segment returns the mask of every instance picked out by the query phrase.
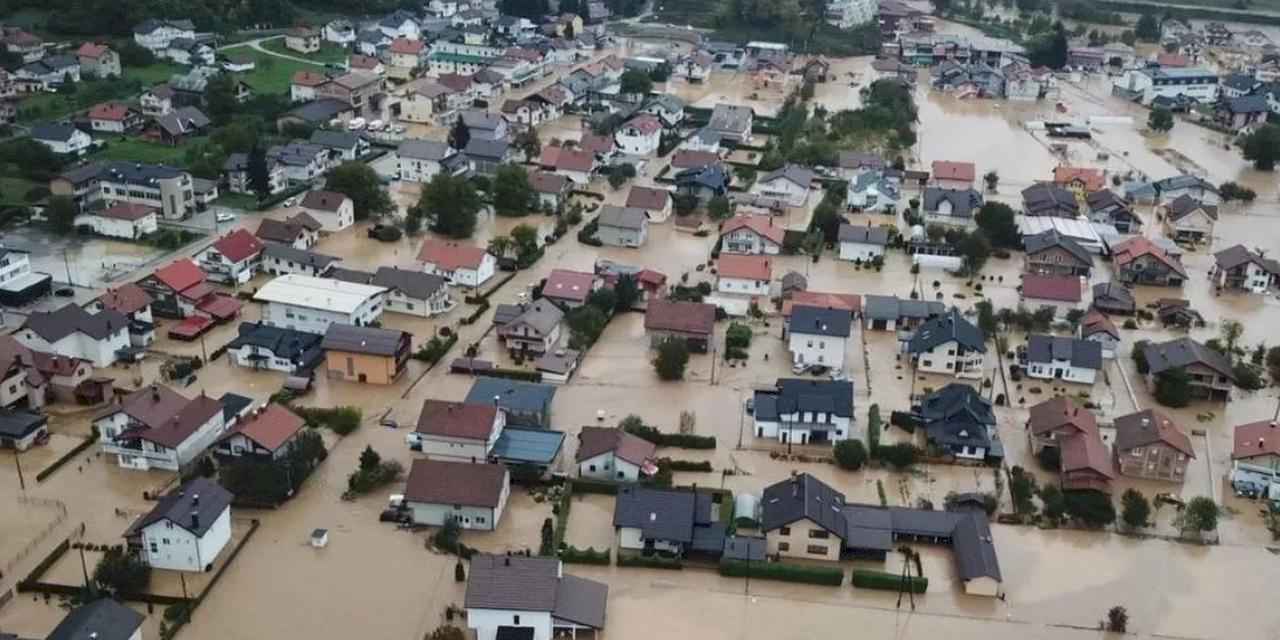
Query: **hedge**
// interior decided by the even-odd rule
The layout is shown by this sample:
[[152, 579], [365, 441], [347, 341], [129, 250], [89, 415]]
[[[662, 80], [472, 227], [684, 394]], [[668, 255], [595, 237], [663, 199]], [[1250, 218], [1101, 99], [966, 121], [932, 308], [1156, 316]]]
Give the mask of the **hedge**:
[[[895, 574], [879, 571], [863, 569], [854, 569], [851, 574], [851, 584], [855, 587], [892, 591], [899, 591], [903, 584], [903, 577]], [[925, 577], [911, 576], [906, 578], [906, 583], [909, 591], [918, 594], [926, 592], [929, 580]]]
[[96, 427], [91, 427], [91, 436], [79, 443], [65, 454], [56, 460], [47, 467], [37, 473], [35, 477], [37, 483], [40, 483], [80, 453], [95, 444], [99, 438], [99, 434]]
[[572, 481], [574, 493], [584, 493], [610, 495], [616, 495], [618, 491], [618, 484], [613, 482], [590, 479], [583, 479], [579, 478]]
[[596, 551], [592, 548], [580, 549], [570, 546], [566, 546], [561, 549], [559, 558], [562, 562], [571, 563], [608, 566], [611, 562], [611, 550], [607, 548], [602, 551]]
[[495, 368], [478, 371], [478, 375], [499, 378], [504, 378], [539, 383], [542, 379], [542, 374], [537, 371], [530, 371], [514, 369]]
[[489, 309], [490, 305], [487, 300], [482, 300], [481, 302], [471, 314], [461, 319], [460, 323], [463, 325], [470, 325], [476, 322], [479, 318], [482, 315]]
[[748, 577], [789, 582], [834, 586], [841, 586], [843, 579], [843, 570], [837, 567], [821, 567], [772, 562], [758, 562], [750, 563], [734, 560], [723, 560], [719, 567], [719, 573], [724, 576], [733, 577]]
[[638, 427], [629, 425], [625, 430], [629, 433], [656, 445], [692, 449], [716, 449], [716, 438], [712, 436], [701, 436], [690, 434], [674, 434], [664, 433], [653, 427], [644, 425]]
[[616, 564], [620, 567], [629, 567], [650, 568], [672, 570], [683, 570], [683, 564], [682, 560], [678, 558], [665, 558], [657, 556], [626, 556], [619, 553]]
[[709, 472], [713, 471], [712, 464], [708, 461], [673, 460], [668, 458], [661, 458], [658, 465], [664, 465], [670, 468], [671, 471], [688, 472]]

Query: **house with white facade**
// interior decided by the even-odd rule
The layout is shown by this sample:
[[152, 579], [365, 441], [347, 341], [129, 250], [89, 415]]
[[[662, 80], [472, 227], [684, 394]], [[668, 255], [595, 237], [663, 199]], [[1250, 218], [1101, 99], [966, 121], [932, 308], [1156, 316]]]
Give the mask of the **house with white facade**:
[[898, 207], [901, 199], [901, 190], [897, 180], [886, 177], [884, 170], [866, 170], [849, 179], [846, 197], [846, 203], [850, 210], [891, 212]]
[[404, 140], [397, 149], [397, 160], [398, 176], [400, 180], [423, 183], [428, 183], [437, 175], [445, 170], [445, 161], [456, 153], [446, 143], [434, 141], [420, 140]]
[[99, 209], [85, 211], [75, 217], [75, 227], [88, 227], [94, 234], [128, 240], [137, 240], [158, 230], [158, 210], [139, 204], [121, 203]]
[[133, 28], [133, 35], [136, 43], [157, 55], [168, 48], [172, 41], [179, 38], [194, 39], [196, 35], [193, 22], [187, 19], [148, 19]]
[[848, 339], [851, 333], [852, 314], [847, 310], [796, 304], [791, 309], [791, 315], [785, 331], [794, 366], [824, 366], [836, 371], [843, 371]]
[[442, 276], [455, 286], [478, 287], [493, 276], [496, 268], [496, 258], [483, 248], [450, 241], [427, 239], [420, 249], [417, 259], [425, 273]]
[[879, 3], [874, 0], [832, 0], [827, 3], [825, 17], [828, 23], [840, 29], [849, 29], [855, 26], [865, 24], [876, 18], [879, 8]]
[[817, 175], [810, 169], [797, 165], [788, 165], [761, 176], [752, 187], [751, 192], [755, 194], [786, 201], [789, 206], [800, 207], [805, 205], [808, 199], [811, 186]]
[[1201, 243], [1212, 239], [1215, 224], [1219, 214], [1217, 205], [1206, 204], [1187, 194], [1183, 194], [1164, 206], [1164, 224], [1166, 233], [1175, 241]]
[[[476, 640], [497, 640], [501, 638], [516, 637], [538, 640], [595, 635], [604, 628], [609, 585], [563, 573], [561, 561], [557, 558], [477, 554], [471, 558], [464, 604], [467, 615], [467, 628], [474, 630]], [[515, 584], [521, 585], [520, 589], [511, 589]]]
[[780, 254], [786, 230], [780, 225], [774, 225], [772, 216], [738, 215], [723, 223], [720, 233], [721, 253], [753, 255], [775, 255]]
[[1214, 254], [1215, 266], [1209, 275], [1216, 289], [1241, 290], [1253, 293], [1265, 293], [1275, 285], [1280, 275], [1280, 262], [1266, 256], [1260, 251], [1251, 251], [1243, 245], [1235, 245]]
[[1028, 376], [1039, 379], [1054, 380], [1092, 385], [1103, 365], [1102, 346], [1099, 342], [1080, 338], [1033, 334], [1028, 337], [1026, 348], [1027, 365], [1026, 370]]
[[646, 156], [656, 153], [659, 147], [663, 126], [658, 117], [650, 114], [641, 114], [632, 118], [620, 126], [615, 134], [615, 139], [620, 151], [629, 155]]
[[906, 350], [911, 354], [917, 370], [933, 373], [939, 373], [965, 378], [981, 378], [985, 371], [986, 349], [985, 338], [981, 330], [962, 316], [958, 310], [953, 308], [949, 312], [929, 320], [920, 325], [907, 343]]
[[1097, 342], [1102, 345], [1102, 358], [1107, 359], [1114, 359], [1118, 351], [1121, 340], [1121, 335], [1119, 330], [1109, 318], [1095, 308], [1090, 310], [1082, 319], [1078, 328], [1077, 335], [1083, 339]]
[[370, 284], [388, 289], [385, 311], [423, 317], [430, 317], [447, 312], [456, 306], [457, 302], [449, 295], [448, 280], [443, 276], [395, 267], [381, 266], [372, 276]]
[[29, 349], [87, 361], [98, 367], [109, 367], [120, 357], [120, 353], [130, 347], [129, 320], [125, 315], [108, 309], [92, 314], [73, 303], [69, 303], [54, 312], [32, 311], [15, 335], [16, 339]]
[[576, 455], [579, 477], [618, 482], [636, 482], [657, 472], [656, 445], [629, 433], [620, 428], [596, 427], [585, 426], [578, 434], [579, 443]]
[[878, 258], [882, 258], [889, 241], [889, 232], [884, 226], [851, 225], [843, 222], [838, 229], [839, 259], [853, 261], [870, 262]]
[[238, 327], [238, 336], [227, 344], [227, 354], [233, 364], [244, 368], [280, 371], [291, 374], [312, 369], [321, 363], [324, 355], [321, 346], [323, 335], [250, 322], [242, 322]]
[[263, 273], [276, 276], [294, 274], [317, 277], [323, 277], [342, 260], [338, 257], [298, 248], [290, 245], [277, 243], [267, 243], [262, 252], [259, 270]]
[[322, 230], [326, 232], [334, 232], [342, 230], [354, 225], [354, 208], [353, 201], [345, 195], [337, 192], [320, 190], [314, 190], [306, 193], [300, 204], [302, 211], [320, 223]]
[[357, 38], [357, 34], [353, 25], [349, 20], [343, 19], [336, 19], [326, 23], [322, 30], [322, 36], [324, 41], [346, 47], [354, 44]]
[[768, 296], [772, 277], [772, 264], [770, 259], [762, 256], [722, 254], [717, 263], [717, 289], [720, 293], [749, 296]]
[[[228, 155], [223, 167], [223, 172], [229, 192], [245, 195], [256, 195], [250, 182], [248, 171], [248, 153], [233, 153]], [[268, 195], [273, 195], [282, 191], [287, 187], [284, 166], [268, 157], [266, 161], [268, 176]]]
[[38, 124], [31, 127], [30, 134], [31, 139], [44, 145], [56, 154], [62, 155], [79, 156], [84, 154], [90, 147], [92, 143], [91, 135], [69, 124]]
[[222, 436], [225, 430], [224, 406], [204, 393], [190, 400], [166, 386], [152, 383], [101, 409], [91, 422], [100, 435], [103, 453], [114, 456], [119, 467], [138, 470], [161, 469], [175, 472], [186, 469]]
[[928, 187], [923, 190], [922, 209], [926, 222], [969, 228], [974, 226], [974, 217], [984, 201], [981, 193], [971, 188], [957, 189]]
[[492, 531], [497, 528], [510, 493], [510, 478], [506, 467], [500, 464], [460, 462], [430, 459], [416, 459], [411, 466], [404, 493], [405, 504], [415, 524], [439, 527], [452, 518], [461, 529]]
[[483, 463], [487, 461], [491, 450], [501, 435], [506, 424], [506, 412], [492, 403], [474, 404], [431, 399], [427, 399], [423, 403], [414, 432], [407, 435], [406, 440], [411, 449], [425, 454], [428, 459], [472, 463]]
[[776, 440], [781, 443], [808, 444], [833, 443], [850, 438], [861, 439], [861, 434], [855, 432], [857, 428], [854, 410], [852, 382], [815, 379], [784, 378], [777, 380], [775, 388], [755, 390], [753, 398], [754, 433], [757, 438]]
[[258, 272], [264, 247], [264, 243], [246, 229], [240, 228], [218, 239], [196, 257], [197, 262], [206, 274], [209, 280], [226, 283], [245, 284]]
[[275, 278], [258, 289], [254, 299], [265, 304], [262, 313], [262, 322], [269, 325], [315, 333], [324, 333], [331, 324], [337, 323], [358, 326], [366, 326], [379, 320], [384, 309], [387, 290], [383, 287], [345, 282], [337, 280], [290, 274]]
[[1133, 96], [1144, 105], [1149, 105], [1158, 98], [1171, 99], [1191, 99], [1201, 103], [1212, 103], [1217, 99], [1219, 88], [1219, 77], [1215, 72], [1201, 68], [1183, 68], [1152, 66], [1146, 66], [1126, 70], [1123, 75], [1115, 81], [1115, 85], [1128, 94]]
[[[231, 541], [231, 503], [235, 496], [211, 479], [198, 476], [161, 497], [153, 509], [130, 526], [124, 534], [130, 549], [137, 551], [140, 558], [154, 569], [159, 569], [200, 573], [211, 570], [218, 556]], [[99, 634], [91, 633], [86, 637], [95, 638]]]
[[272, 402], [247, 411], [216, 445], [215, 456], [237, 458], [251, 457], [259, 461], [269, 461], [282, 459], [289, 453], [305, 426], [305, 420], [283, 405]]

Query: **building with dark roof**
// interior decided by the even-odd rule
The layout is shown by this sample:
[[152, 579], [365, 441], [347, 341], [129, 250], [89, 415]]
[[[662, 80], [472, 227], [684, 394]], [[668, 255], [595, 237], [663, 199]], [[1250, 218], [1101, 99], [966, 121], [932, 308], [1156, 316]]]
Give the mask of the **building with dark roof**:
[[984, 202], [981, 193], [971, 188], [957, 189], [934, 187], [926, 187], [923, 192], [922, 207], [926, 221], [965, 227], [972, 226], [974, 215]]
[[1266, 257], [1262, 252], [1248, 249], [1243, 245], [1238, 244], [1214, 253], [1215, 266], [1210, 275], [1217, 289], [1228, 289], [1241, 290], [1257, 293], [1265, 293], [1275, 285], [1280, 275], [1280, 262]]
[[408, 475], [404, 495], [414, 524], [442, 527], [447, 520], [454, 519], [462, 529], [496, 530], [510, 493], [509, 474], [505, 466], [497, 464], [459, 462], [425, 459], [418, 459], [413, 462]]
[[990, 401], [982, 397], [974, 387], [959, 383], [951, 383], [925, 397], [918, 407], [917, 416], [924, 424], [928, 442], [958, 459], [978, 461], [1000, 460], [1004, 457], [1003, 445], [996, 430], [996, 420]]
[[411, 448], [424, 453], [429, 459], [448, 460], [476, 463], [486, 461], [490, 451], [504, 429], [506, 421], [505, 411], [491, 403], [469, 403], [427, 399], [422, 405], [414, 432], [409, 437]]
[[1027, 375], [1034, 378], [1049, 380], [1059, 380], [1090, 385], [1094, 384], [1098, 371], [1103, 367], [1102, 346], [1099, 342], [1079, 338], [1033, 334], [1028, 337], [1026, 348]]
[[681, 556], [693, 552], [718, 556], [723, 552], [727, 523], [718, 522], [719, 506], [714, 500], [728, 498], [725, 494], [712, 494], [704, 491], [675, 489], [662, 489], [639, 486], [623, 486], [617, 491], [613, 522], [619, 541], [619, 553], [649, 553], [656, 552]]
[[813, 306], [805, 304], [794, 304], [791, 309], [791, 316], [785, 327], [789, 350], [795, 366], [821, 366], [840, 371], [844, 369], [846, 348], [852, 325], [852, 313], [846, 309]]
[[832, 443], [851, 438], [858, 438], [853, 398], [853, 382], [847, 381], [789, 378], [778, 379], [774, 389], [756, 389], [752, 400], [755, 437], [773, 439], [782, 443], [809, 444]]
[[516, 638], [524, 629], [532, 629], [534, 638], [572, 637], [581, 632], [598, 632], [605, 627], [608, 593], [607, 584], [564, 574], [559, 559], [543, 557], [504, 556], [477, 554], [471, 560], [464, 602], [469, 627], [481, 638], [496, 638], [501, 633]]
[[618, 428], [583, 426], [579, 433], [576, 460], [580, 477], [621, 482], [635, 482], [656, 472], [656, 445]]
[[321, 347], [323, 335], [251, 322], [243, 322], [239, 325], [237, 337], [227, 344], [226, 349], [232, 363], [241, 367], [282, 371], [292, 374], [311, 371], [323, 361], [324, 353]]
[[235, 496], [211, 479], [199, 476], [173, 489], [159, 500], [151, 511], [134, 522], [124, 534], [130, 548], [138, 553], [152, 568], [196, 572], [208, 571], [231, 539], [231, 502]]
[[685, 339], [691, 351], [705, 353], [713, 338], [716, 306], [710, 304], [697, 302], [660, 300], [656, 299], [648, 302], [645, 314], [645, 331], [649, 337], [651, 346], [655, 346], [663, 340], [672, 337]]
[[912, 335], [907, 344], [907, 351], [912, 355], [915, 367], [919, 371], [944, 374], [968, 378], [979, 378], [984, 375], [986, 358], [985, 336], [981, 330], [962, 316], [958, 309], [953, 308], [949, 312], [925, 321]]
[[506, 411], [508, 424], [520, 426], [549, 428], [551, 424], [551, 405], [556, 392], [556, 386], [485, 376], [478, 376], [464, 400], [469, 403], [484, 403], [495, 404]]
[[1136, 303], [1132, 291], [1119, 282], [1106, 282], [1094, 285], [1092, 289], [1093, 298], [1092, 305], [1095, 309], [1107, 314], [1124, 315], [1132, 315], [1136, 309]]
[[1052, 229], [1042, 233], [1024, 237], [1025, 263], [1024, 270], [1028, 273], [1055, 276], [1088, 276], [1092, 268], [1093, 258], [1091, 254], [1073, 239]]
[[53, 312], [35, 311], [31, 313], [21, 327], [14, 335], [22, 344], [34, 350], [85, 360], [97, 367], [107, 367], [114, 363], [130, 347], [129, 318], [121, 313], [107, 309], [91, 314], [73, 302], [68, 304]]
[[1115, 438], [1113, 448], [1115, 460], [1121, 474], [1126, 476], [1180, 483], [1184, 480], [1187, 466], [1196, 456], [1190, 439], [1177, 423], [1161, 411], [1152, 409], [1117, 417], [1114, 422]]
[[326, 371], [330, 378], [370, 384], [391, 384], [404, 372], [411, 350], [411, 334], [399, 330], [334, 323], [328, 327], [321, 345], [325, 352]]
[[1228, 399], [1235, 382], [1235, 375], [1229, 359], [1224, 355], [1188, 337], [1184, 337], [1164, 342], [1141, 345], [1148, 365], [1148, 382], [1154, 385], [1158, 377], [1167, 371], [1180, 370], [1188, 376], [1192, 394], [1196, 397], [1224, 400]]
[[[110, 598], [104, 597], [77, 607], [68, 612], [48, 636], [46, 640], [134, 640], [140, 632], [145, 617], [136, 611]], [[11, 636], [16, 640], [19, 636]]]
[[[28, 449], [38, 440], [47, 436], [47, 417], [41, 414], [22, 410], [0, 408], [0, 449], [13, 449], [19, 451], [24, 451]], [[23, 382], [18, 384], [27, 384]]]
[[1074, 192], [1062, 186], [1051, 183], [1038, 183], [1024, 189], [1021, 193], [1025, 214], [1032, 216], [1048, 216], [1068, 218], [1074, 218], [1079, 215], [1079, 204]]

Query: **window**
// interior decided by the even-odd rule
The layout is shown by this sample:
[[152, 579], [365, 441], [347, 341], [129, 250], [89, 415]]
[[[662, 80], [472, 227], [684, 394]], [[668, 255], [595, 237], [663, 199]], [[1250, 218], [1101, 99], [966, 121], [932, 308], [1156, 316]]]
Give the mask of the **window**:
[[825, 530], [818, 529], [816, 530], [809, 530], [809, 538], [814, 539], [826, 539], [829, 537], [829, 533]]
[[808, 545], [806, 549], [806, 553], [813, 555], [820, 555], [824, 556], [827, 555], [828, 547], [824, 545]]
[[590, 472], [594, 472], [596, 471], [596, 467], [593, 463], [592, 465], [589, 465], [589, 470]]
[[519, 625], [520, 623], [520, 616], [518, 615], [513, 615], [513, 625]]
[[453, 509], [456, 511], [461, 510], [461, 505], [457, 504], [455, 504], [454, 506], [453, 504]]
[[778, 545], [778, 552], [784, 552], [789, 551], [789, 542], [779, 542]]
[[486, 520], [485, 517], [481, 516], [477, 516], [475, 520], [477, 524], [485, 524]]
[[163, 538], [162, 541], [163, 544], [168, 545], [170, 544], [170, 539], [167, 538]]
[[779, 535], [784, 536], [789, 536], [790, 534], [790, 528], [788, 527], [781, 527], [779, 531]]
[[157, 545], [153, 540], [150, 544], [150, 552], [154, 554], [158, 553], [158, 547]]

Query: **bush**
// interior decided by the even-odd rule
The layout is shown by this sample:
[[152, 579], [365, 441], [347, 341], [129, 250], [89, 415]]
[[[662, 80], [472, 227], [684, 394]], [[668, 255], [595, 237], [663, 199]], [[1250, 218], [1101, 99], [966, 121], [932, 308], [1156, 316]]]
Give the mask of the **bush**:
[[1116, 518], [1116, 511], [1109, 495], [1101, 492], [1088, 490], [1065, 492], [1065, 512], [1072, 518], [1089, 527], [1102, 527], [1113, 523]]
[[613, 482], [582, 478], [572, 480], [573, 484], [573, 492], [580, 493], [610, 495], [616, 495], [618, 490], [618, 484]]
[[606, 548], [602, 551], [596, 551], [592, 548], [580, 549], [570, 546], [566, 546], [560, 552], [559, 557], [562, 562], [571, 563], [608, 566], [611, 562], [611, 550]]
[[729, 348], [745, 349], [750, 346], [753, 335], [751, 329], [747, 325], [737, 322], [731, 323], [726, 332], [726, 346]]
[[921, 594], [926, 592], [928, 587], [928, 578], [920, 576], [909, 576], [905, 578], [905, 584], [902, 576], [885, 572], [863, 569], [854, 569], [851, 573], [851, 583], [854, 587], [891, 591], [898, 591], [904, 587], [912, 593]]
[[463, 325], [470, 325], [474, 323], [489, 309], [490, 305], [487, 299], [482, 301], [472, 313], [465, 317], [459, 322]]
[[491, 377], [519, 380], [537, 383], [542, 381], [542, 374], [537, 371], [530, 371], [515, 369], [493, 368], [482, 371], [480, 375]]
[[662, 458], [657, 462], [660, 467], [664, 466], [668, 468], [672, 471], [683, 472], [712, 472], [713, 468], [710, 461], [673, 460], [668, 458]]
[[722, 560], [719, 566], [720, 575], [730, 577], [747, 577], [787, 582], [834, 586], [840, 586], [843, 581], [843, 571], [838, 567], [824, 567], [792, 564], [776, 562], [756, 562], [750, 563], [734, 560]]
[[861, 469], [867, 460], [867, 451], [861, 440], [850, 439], [837, 442], [833, 449], [834, 458], [837, 465], [842, 469], [856, 471]]
[[1044, 447], [1036, 456], [1043, 469], [1050, 471], [1059, 471], [1061, 463], [1061, 455], [1058, 447]]
[[700, 436], [692, 434], [675, 434], [663, 433], [656, 428], [643, 424], [636, 416], [635, 420], [625, 420], [619, 425], [627, 432], [661, 447], [665, 446], [692, 449], [716, 449], [716, 438], [712, 436]]
[[100, 588], [112, 594], [140, 594], [146, 591], [151, 575], [151, 567], [136, 556], [126, 553], [122, 548], [112, 547], [106, 551], [95, 567], [93, 574], [93, 582]]
[[350, 474], [348, 478], [348, 490], [351, 494], [358, 495], [365, 494], [386, 485], [397, 481], [403, 476], [404, 470], [400, 462], [393, 460], [379, 462], [375, 467], [358, 469]]
[[305, 420], [307, 427], [316, 428], [322, 427], [327, 428], [339, 435], [346, 436], [358, 429], [362, 420], [362, 412], [359, 408], [350, 406], [340, 406], [328, 408], [293, 407], [293, 411]]
[[683, 563], [681, 559], [677, 558], [665, 558], [658, 556], [629, 556], [618, 554], [616, 565], [620, 567], [632, 567], [651, 568], [673, 570], [679, 570], [683, 569]]
[[457, 334], [451, 334], [443, 339], [438, 336], [433, 336], [427, 343], [423, 344], [413, 356], [417, 360], [431, 364], [437, 363], [449, 350], [457, 341]]
[[676, 337], [667, 337], [658, 344], [658, 355], [654, 362], [655, 369], [660, 379], [668, 381], [683, 379], [689, 356], [688, 344], [685, 339]]
[[898, 443], [891, 445], [884, 445], [879, 447], [877, 457], [883, 461], [898, 469], [905, 469], [914, 465], [920, 456], [920, 450], [914, 445], [907, 443]]

